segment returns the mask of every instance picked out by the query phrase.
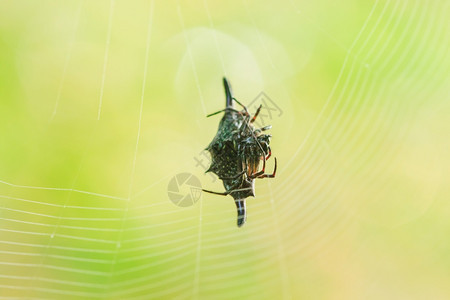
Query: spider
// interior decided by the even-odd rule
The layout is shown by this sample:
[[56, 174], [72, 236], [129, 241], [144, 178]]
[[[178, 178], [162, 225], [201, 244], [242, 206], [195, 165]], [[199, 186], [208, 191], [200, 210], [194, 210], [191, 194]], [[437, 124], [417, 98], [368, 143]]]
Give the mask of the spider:
[[[259, 178], [274, 178], [276, 174], [277, 164], [276, 157], [273, 174], [265, 174], [266, 161], [271, 157], [270, 141], [271, 135], [262, 133], [271, 128], [271, 125], [256, 129], [253, 124], [261, 110], [262, 106], [260, 106], [252, 117], [246, 107], [232, 96], [230, 85], [225, 77], [223, 81], [226, 97], [226, 108], [206, 116], [209, 117], [224, 112], [216, 135], [206, 149], [211, 153], [212, 161], [210, 168], [205, 172], [213, 172], [222, 180], [226, 192], [215, 192], [203, 189], [204, 192], [225, 196], [230, 195], [234, 198], [237, 209], [237, 224], [240, 228], [246, 221], [246, 204], [245, 199], [250, 196], [255, 196], [254, 187], [254, 179]], [[242, 106], [243, 110], [239, 111], [234, 108], [233, 101]], [[262, 170], [258, 169], [262, 160]]]

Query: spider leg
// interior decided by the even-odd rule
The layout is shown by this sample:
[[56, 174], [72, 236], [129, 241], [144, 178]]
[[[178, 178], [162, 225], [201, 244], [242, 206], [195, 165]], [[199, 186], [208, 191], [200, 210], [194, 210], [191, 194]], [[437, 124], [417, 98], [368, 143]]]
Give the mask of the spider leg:
[[245, 174], [248, 170], [248, 166], [245, 159], [243, 159], [242, 162], [242, 168]]
[[241, 103], [235, 98], [233, 97], [232, 99], [236, 102], [241, 106], [242, 106], [245, 112], [245, 115], [248, 116], [250, 115], [246, 106], [245, 106]]
[[258, 108], [251, 120], [250, 123], [253, 123], [260, 112], [260, 111], [262, 107], [262, 103]]
[[277, 160], [275, 157], [275, 163], [274, 170], [272, 174], [263, 174], [257, 177], [258, 178], [275, 178], [277, 167]]
[[255, 130], [254, 131], [255, 134], [258, 134], [262, 132], [263, 131], [265, 131], [271, 129], [272, 127], [271, 125], [267, 125], [267, 126], [260, 128], [259, 128]]
[[248, 177], [252, 179], [257, 178], [262, 175], [264, 175], [266, 162], [265, 156], [263, 156], [263, 166], [261, 171], [260, 171], [252, 174]]
[[201, 190], [204, 192], [205, 192], [213, 194], [226, 196], [229, 195], [229, 192], [221, 192], [223, 193], [219, 192], [216, 192], [203, 189]]
[[269, 145], [268, 148], [268, 153], [265, 159], [268, 160], [271, 156], [271, 149]]
[[[265, 152], [257, 138], [254, 131], [253, 133], [252, 131], [252, 135], [258, 146], [264, 155], [263, 154], [264, 159], [266, 156]], [[265, 164], [265, 159], [264, 162]]]
[[246, 119], [242, 123], [239, 129], [239, 133], [240, 131], [241, 133], [245, 131], [246, 130], [251, 131], [251, 128], [249, 126], [249, 120], [248, 122], [249, 116], [246, 116]]
[[208, 114], [207, 117], [209, 117], [220, 113], [226, 111], [235, 111], [233, 112], [241, 113], [241, 112], [231, 107], [227, 107], [227, 108], [220, 110], [214, 113]]

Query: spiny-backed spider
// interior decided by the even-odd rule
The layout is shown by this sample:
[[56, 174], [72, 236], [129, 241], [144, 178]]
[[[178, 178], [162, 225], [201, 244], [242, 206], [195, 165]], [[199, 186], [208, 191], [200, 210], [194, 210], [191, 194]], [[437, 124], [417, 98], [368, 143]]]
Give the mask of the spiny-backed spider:
[[[270, 158], [271, 154], [270, 141], [271, 135], [262, 133], [271, 128], [271, 125], [256, 129], [253, 124], [255, 120], [260, 112], [262, 106], [259, 107], [253, 116], [250, 115], [246, 107], [233, 97], [227, 80], [223, 77], [223, 81], [226, 97], [226, 105], [225, 109], [219, 111], [208, 115], [207, 117], [223, 112], [225, 112], [220, 122], [217, 133], [212, 141], [206, 149], [211, 153], [212, 161], [210, 168], [205, 172], [213, 172], [222, 180], [225, 188], [225, 192], [215, 192], [203, 189], [206, 192], [218, 195], [230, 195], [234, 198], [237, 209], [237, 224], [240, 228], [246, 221], [246, 206], [245, 199], [250, 196], [255, 196], [254, 187], [254, 179], [259, 178], [274, 178], [276, 173], [277, 165], [277, 161], [275, 157], [275, 164], [273, 174], [265, 174], [266, 161]], [[243, 110], [239, 111], [234, 108], [233, 101], [242, 106]], [[261, 171], [259, 169], [261, 161], [263, 162]]]

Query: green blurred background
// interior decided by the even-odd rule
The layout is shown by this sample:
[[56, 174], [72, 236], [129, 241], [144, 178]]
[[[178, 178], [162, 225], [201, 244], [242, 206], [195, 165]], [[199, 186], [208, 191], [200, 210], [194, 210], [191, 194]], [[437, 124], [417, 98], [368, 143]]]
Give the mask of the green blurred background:
[[[0, 298], [90, 299], [239, 299], [450, 299], [450, 138], [449, 56], [450, 34], [450, 2], [445, 0], [321, 1], [292, 0], [280, 1], [165, 1], [1, 0], [0, 13]], [[224, 107], [224, 97], [221, 79], [226, 74], [238, 99], [249, 105], [262, 90], [281, 110], [265, 119], [272, 125], [272, 149], [280, 164], [277, 179], [256, 181], [256, 198], [248, 200], [248, 222], [243, 228], [236, 228], [236, 210], [231, 198], [204, 194], [195, 205], [183, 208], [172, 204], [166, 191], [171, 177], [187, 171], [199, 178], [204, 188], [223, 191], [220, 181], [214, 181], [194, 159], [208, 160], [201, 153], [215, 134], [220, 117], [204, 117]]]

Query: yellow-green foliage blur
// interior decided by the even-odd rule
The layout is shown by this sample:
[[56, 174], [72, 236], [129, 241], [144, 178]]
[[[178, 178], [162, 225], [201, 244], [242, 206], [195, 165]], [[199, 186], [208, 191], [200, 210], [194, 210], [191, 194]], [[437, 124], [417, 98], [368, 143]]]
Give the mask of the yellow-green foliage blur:
[[[349, 0], [221, 1], [203, 0], [175, 1], [73, 0], [61, 1], [1, 0], [0, 5], [0, 297], [66, 299], [450, 299], [450, 254], [450, 109], [449, 2], [442, 0]], [[203, 188], [223, 192], [221, 182], [204, 173], [209, 159], [202, 152], [216, 132], [221, 115], [205, 118], [208, 114], [224, 108], [223, 75], [231, 82], [235, 97], [255, 111], [252, 101], [262, 92], [280, 109], [263, 111], [261, 121], [272, 125], [272, 153], [278, 160], [277, 178], [256, 181], [256, 197], [247, 200], [248, 222], [241, 228], [236, 227], [236, 209], [231, 197], [204, 194], [193, 206], [181, 207], [170, 202], [167, 191], [170, 180], [179, 173], [190, 173], [199, 179]], [[271, 173], [274, 158], [269, 159], [266, 170]], [[190, 193], [185, 185], [179, 193]]]

